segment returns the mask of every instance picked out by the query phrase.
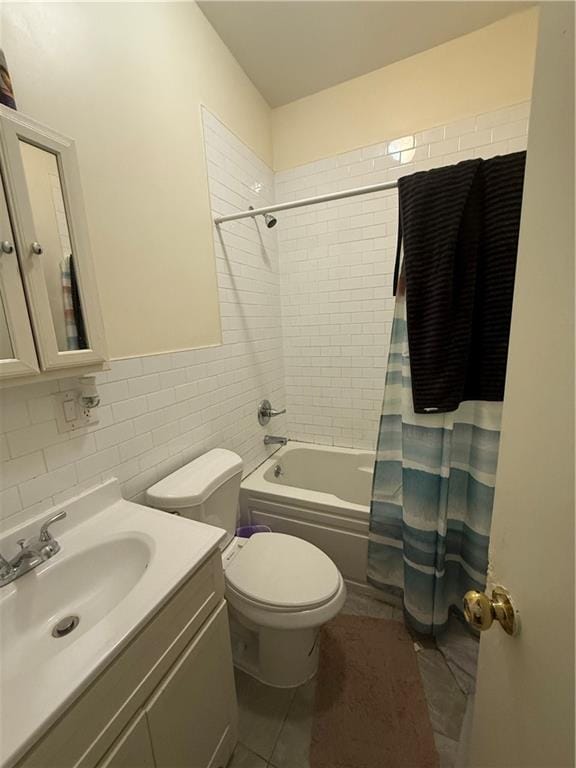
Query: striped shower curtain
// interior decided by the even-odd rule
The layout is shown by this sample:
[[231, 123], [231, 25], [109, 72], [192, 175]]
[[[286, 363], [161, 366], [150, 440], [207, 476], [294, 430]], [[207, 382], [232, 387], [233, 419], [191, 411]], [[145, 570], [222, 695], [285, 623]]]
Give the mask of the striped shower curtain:
[[499, 443], [502, 402], [465, 401], [452, 413], [420, 415], [413, 411], [403, 280], [396, 301], [376, 457], [370, 519], [368, 580], [391, 598], [402, 599], [407, 620], [417, 630], [426, 634], [437, 634], [445, 627], [452, 609], [460, 610], [464, 593], [470, 589], [484, 590], [488, 561], [488, 546]]

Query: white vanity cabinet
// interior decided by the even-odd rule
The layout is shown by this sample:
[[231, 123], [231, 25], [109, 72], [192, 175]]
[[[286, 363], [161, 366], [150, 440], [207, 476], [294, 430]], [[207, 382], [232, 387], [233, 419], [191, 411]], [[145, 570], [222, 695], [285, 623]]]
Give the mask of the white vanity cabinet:
[[237, 708], [226, 603], [223, 598], [224, 586], [220, 552], [216, 551], [187, 581], [109, 666], [105, 669], [17, 764], [17, 768], [225, 768], [237, 741]]
[[107, 355], [103, 326], [85, 215], [77, 158], [73, 141], [7, 107], [0, 106], [0, 379], [14, 380], [20, 377], [60, 375], [68, 371], [73, 375], [101, 369]]

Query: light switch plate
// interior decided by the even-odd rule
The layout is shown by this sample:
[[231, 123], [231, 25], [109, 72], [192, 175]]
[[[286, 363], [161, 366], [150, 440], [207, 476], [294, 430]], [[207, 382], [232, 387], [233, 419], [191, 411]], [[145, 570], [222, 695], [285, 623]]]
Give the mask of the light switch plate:
[[88, 409], [83, 407], [79, 401], [79, 392], [75, 390], [68, 391], [54, 395], [56, 403], [56, 419], [59, 433], [62, 433], [76, 430], [86, 426], [99, 423], [97, 408]]
[[78, 404], [75, 398], [65, 398], [63, 401], [63, 406], [64, 418], [66, 422], [74, 422], [78, 417]]

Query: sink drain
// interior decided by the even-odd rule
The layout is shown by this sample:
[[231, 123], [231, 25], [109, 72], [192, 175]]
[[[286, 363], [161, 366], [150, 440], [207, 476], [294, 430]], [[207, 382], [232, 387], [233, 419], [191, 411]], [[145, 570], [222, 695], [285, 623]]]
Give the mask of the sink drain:
[[57, 623], [52, 630], [52, 636], [56, 638], [64, 637], [74, 630], [78, 625], [80, 620], [78, 616], [72, 615], [64, 618], [57, 622]]

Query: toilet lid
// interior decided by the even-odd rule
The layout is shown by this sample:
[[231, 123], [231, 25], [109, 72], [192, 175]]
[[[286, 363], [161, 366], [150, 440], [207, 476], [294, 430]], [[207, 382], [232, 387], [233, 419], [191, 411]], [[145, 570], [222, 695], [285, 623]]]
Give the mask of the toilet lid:
[[258, 533], [250, 538], [226, 568], [226, 580], [235, 591], [254, 601], [285, 609], [310, 607], [327, 602], [337, 592], [340, 582], [340, 574], [332, 560], [314, 545], [296, 537], [279, 533]]

